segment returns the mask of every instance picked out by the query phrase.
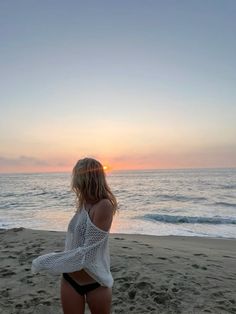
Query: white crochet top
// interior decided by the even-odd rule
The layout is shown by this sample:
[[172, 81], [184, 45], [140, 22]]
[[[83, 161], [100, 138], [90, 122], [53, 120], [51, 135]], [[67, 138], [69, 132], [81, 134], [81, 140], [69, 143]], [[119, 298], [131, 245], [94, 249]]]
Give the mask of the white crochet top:
[[65, 249], [63, 252], [45, 254], [33, 260], [31, 269], [33, 273], [44, 271], [53, 274], [69, 273], [83, 269], [94, 279], [103, 286], [112, 287], [113, 283], [113, 279], [110, 270], [110, 259], [108, 238], [109, 232], [102, 230], [93, 224], [87, 211], [82, 207], [80, 211], [75, 213], [69, 224], [66, 236]]

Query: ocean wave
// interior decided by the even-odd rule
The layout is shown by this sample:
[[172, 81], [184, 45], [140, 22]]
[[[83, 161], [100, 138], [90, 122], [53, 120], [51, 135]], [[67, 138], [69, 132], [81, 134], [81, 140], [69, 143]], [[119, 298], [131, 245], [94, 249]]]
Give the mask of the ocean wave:
[[233, 189], [236, 189], [236, 184], [229, 184], [227, 185], [221, 185], [216, 188], [221, 189], [231, 189], [229, 190]]
[[195, 197], [180, 195], [170, 195], [164, 194], [160, 194], [155, 196], [157, 197], [157, 198], [162, 201], [166, 201], [171, 200], [183, 202], [192, 201], [203, 201], [208, 200], [204, 197]]
[[49, 192], [43, 191], [38, 191], [36, 192], [32, 191], [28, 191], [26, 192], [20, 192], [1, 194], [1, 197], [17, 197], [15, 198], [24, 197], [31, 197], [44, 195], [49, 194]]
[[201, 224], [236, 224], [236, 218], [225, 218], [217, 216], [213, 217], [208, 217], [188, 216], [184, 216], [178, 215], [178, 216], [159, 214], [147, 214], [142, 217], [142, 218], [156, 221], [175, 224], [180, 223], [185, 223], [196, 224], [194, 223]]
[[16, 194], [14, 193], [3, 193], [2, 192], [1, 197], [9, 197], [16, 196]]
[[235, 203], [221, 202], [216, 202], [215, 205], [219, 206], [223, 206], [236, 208], [236, 204]]

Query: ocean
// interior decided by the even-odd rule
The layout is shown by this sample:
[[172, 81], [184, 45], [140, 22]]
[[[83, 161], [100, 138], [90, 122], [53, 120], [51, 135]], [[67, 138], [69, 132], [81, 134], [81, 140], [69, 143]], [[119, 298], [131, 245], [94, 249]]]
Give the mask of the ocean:
[[[112, 233], [127, 233], [156, 235], [160, 236], [169, 235], [236, 238], [236, 168], [230, 169], [201, 169], [167, 170], [125, 171], [107, 172], [107, 181], [117, 198], [120, 208], [114, 218], [111, 230]], [[24, 227], [33, 229], [66, 231], [68, 223], [75, 211], [75, 199], [70, 187], [71, 173], [33, 173], [31, 174], [0, 174], [0, 228]]]

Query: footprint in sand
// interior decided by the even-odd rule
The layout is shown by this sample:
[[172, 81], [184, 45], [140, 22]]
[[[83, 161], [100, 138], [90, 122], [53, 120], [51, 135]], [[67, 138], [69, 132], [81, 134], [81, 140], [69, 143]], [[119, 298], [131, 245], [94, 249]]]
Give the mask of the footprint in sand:
[[18, 258], [16, 256], [10, 255], [9, 254], [8, 258], [14, 259]]
[[51, 302], [49, 301], [43, 301], [42, 304], [48, 306], [52, 305], [51, 304]]
[[9, 250], [1, 250], [1, 253], [8, 253], [12, 251]]
[[216, 304], [217, 303], [220, 305], [226, 305], [226, 307], [229, 303], [228, 300], [216, 300]]
[[15, 305], [15, 308], [19, 309], [23, 307], [23, 305], [19, 303]]
[[124, 290], [128, 289], [130, 287], [130, 283], [127, 282], [123, 284], [122, 287]]
[[221, 257], [228, 258], [234, 259], [234, 257], [226, 255], [225, 255]]
[[197, 253], [193, 255], [196, 256], [209, 257], [206, 255], [201, 253]]
[[139, 243], [141, 244], [139, 245], [146, 246], [148, 248], [154, 249], [153, 248], [153, 247], [148, 244]]
[[212, 294], [213, 297], [217, 297], [218, 298], [223, 296], [223, 295], [222, 291], [218, 291], [213, 293]]
[[119, 277], [121, 278], [116, 278], [115, 281], [121, 283], [122, 283], [127, 281], [127, 278], [123, 277]]
[[123, 292], [121, 293], [128, 291], [126, 290], [130, 288], [130, 283], [126, 282], [124, 283], [123, 283], [116, 289], [121, 292]]
[[192, 264], [192, 267], [198, 269], [207, 270], [207, 267], [205, 266], [200, 266], [196, 264]]
[[16, 273], [13, 271], [9, 270], [6, 268], [0, 271], [0, 275], [3, 277], [15, 275]]
[[133, 300], [134, 299], [136, 295], [136, 291], [134, 290], [132, 290], [128, 292], [128, 295], [131, 300]]
[[31, 301], [36, 302], [42, 301], [41, 300], [41, 298], [39, 297], [34, 297], [31, 299]]
[[11, 248], [11, 249], [15, 247], [12, 245], [6, 245], [5, 248]]
[[168, 301], [170, 300], [170, 296], [167, 292], [163, 291], [164, 292], [160, 291], [162, 292], [157, 292], [155, 293], [155, 297], [152, 299], [158, 304], [164, 304]]
[[123, 238], [116, 237], [113, 239], [118, 240], [126, 240]]
[[3, 290], [1, 291], [0, 292], [1, 296], [8, 297], [9, 297], [9, 292], [7, 290]]
[[223, 266], [218, 265], [214, 264], [210, 265], [213, 266], [217, 268], [223, 268]]
[[[149, 305], [148, 307], [147, 305], [147, 309], [150, 311], [154, 311], [157, 309]], [[154, 312], [152, 312], [152, 313], [153, 313]], [[155, 313], [156, 313], [157, 312], [155, 312]]]
[[178, 288], [174, 287], [171, 289], [172, 292], [176, 293], [180, 290]]
[[115, 267], [111, 266], [111, 271], [114, 272], [119, 272], [120, 271], [120, 267]]
[[136, 284], [135, 285], [136, 288], [143, 290], [146, 289], [144, 290], [148, 289], [153, 288], [153, 285], [148, 282], [142, 281], [141, 281]]
[[35, 286], [35, 284], [32, 279], [34, 276], [28, 275], [27, 276], [23, 278], [20, 280], [22, 283], [26, 283], [31, 285], [34, 286]]

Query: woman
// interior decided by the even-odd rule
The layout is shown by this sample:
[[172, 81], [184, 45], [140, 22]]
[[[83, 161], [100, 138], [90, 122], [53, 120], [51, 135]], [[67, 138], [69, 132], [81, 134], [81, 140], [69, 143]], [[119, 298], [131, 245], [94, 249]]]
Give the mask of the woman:
[[40, 256], [32, 262], [32, 272], [45, 271], [56, 274], [62, 273], [61, 286], [61, 300], [64, 314], [84, 314], [85, 302], [87, 302], [92, 314], [110, 314], [111, 308], [113, 277], [110, 272], [110, 260], [108, 242], [109, 231], [112, 223], [113, 216], [117, 208], [117, 204], [116, 199], [107, 184], [103, 167], [97, 160], [90, 158], [85, 158], [78, 161], [73, 169], [72, 178], [72, 190], [76, 193], [77, 207], [77, 211], [69, 223], [66, 238], [65, 248], [64, 252], [52, 253]]

